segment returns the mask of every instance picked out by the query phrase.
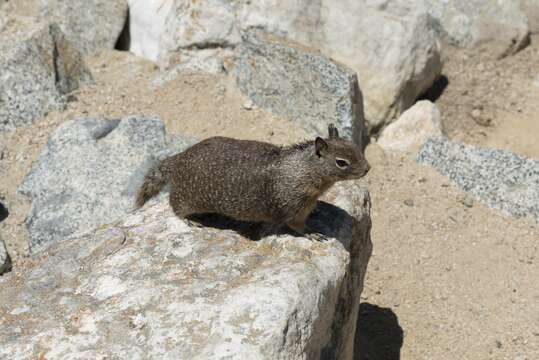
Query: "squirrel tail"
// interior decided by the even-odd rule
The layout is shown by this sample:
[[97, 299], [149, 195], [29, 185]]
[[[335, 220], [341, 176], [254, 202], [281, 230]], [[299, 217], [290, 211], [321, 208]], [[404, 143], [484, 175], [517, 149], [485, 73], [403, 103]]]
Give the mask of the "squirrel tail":
[[164, 159], [152, 167], [145, 176], [143, 183], [139, 190], [137, 194], [136, 201], [136, 207], [139, 208], [143, 206], [148, 200], [158, 194], [162, 188], [166, 185], [169, 179], [169, 163], [168, 159]]

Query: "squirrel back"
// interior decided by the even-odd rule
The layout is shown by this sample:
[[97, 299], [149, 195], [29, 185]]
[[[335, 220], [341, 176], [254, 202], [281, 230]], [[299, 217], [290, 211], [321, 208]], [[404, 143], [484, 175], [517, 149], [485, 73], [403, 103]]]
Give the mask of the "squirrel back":
[[228, 216], [239, 220], [268, 222], [278, 224], [286, 224], [294, 230], [302, 232], [306, 218], [314, 208], [317, 199], [337, 181], [356, 179], [365, 175], [370, 169], [358, 146], [346, 140], [339, 138], [336, 128], [330, 124], [328, 139], [319, 138], [290, 146], [282, 147], [263, 142], [233, 139], [224, 137], [213, 137], [200, 142], [183, 152], [163, 160], [149, 171], [137, 196], [137, 206], [142, 206], [148, 199], [157, 194], [168, 181], [171, 185], [170, 203], [175, 213], [181, 217], [203, 213], [216, 213]]

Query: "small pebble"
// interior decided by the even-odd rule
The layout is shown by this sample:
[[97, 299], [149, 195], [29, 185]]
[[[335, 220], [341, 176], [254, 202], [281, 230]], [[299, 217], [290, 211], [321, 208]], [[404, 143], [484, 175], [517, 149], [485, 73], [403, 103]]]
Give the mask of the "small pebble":
[[490, 126], [492, 119], [488, 117], [482, 115], [482, 113], [480, 109], [479, 108], [475, 108], [471, 111], [470, 115], [474, 121], [475, 122], [479, 125], [482, 126]]
[[406, 199], [405, 201], [404, 199], [404, 204], [410, 207], [414, 206], [414, 201], [411, 199]]
[[471, 117], [475, 119], [480, 117], [481, 116], [481, 112], [478, 108], [474, 108], [471, 112]]
[[457, 196], [457, 201], [458, 201], [464, 205], [469, 208], [473, 207], [474, 203], [474, 201], [473, 197], [468, 194], [462, 194]]
[[254, 103], [250, 99], [246, 101], [242, 105], [245, 110], [250, 110], [254, 107]]
[[221, 96], [225, 95], [226, 89], [225, 85], [221, 84], [219, 86], [218, 84], [217, 90], [217, 94]]

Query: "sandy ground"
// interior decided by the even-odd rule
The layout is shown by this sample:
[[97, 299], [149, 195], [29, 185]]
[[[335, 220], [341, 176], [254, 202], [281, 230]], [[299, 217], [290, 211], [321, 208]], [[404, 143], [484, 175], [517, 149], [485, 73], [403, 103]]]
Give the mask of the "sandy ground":
[[[417, 165], [411, 158], [386, 156], [378, 149], [370, 148], [367, 153], [374, 166], [367, 178], [373, 205], [373, 222], [372, 235], [374, 251], [370, 262], [362, 301], [378, 308], [367, 310], [367, 318], [371, 317], [371, 321], [360, 325], [375, 344], [385, 344], [372, 350], [376, 356], [359, 359], [399, 359], [395, 355], [400, 346], [403, 359], [519, 359], [516, 355], [523, 355], [522, 359], [539, 359], [539, 252], [539, 228], [530, 221], [514, 219], [476, 203], [471, 208], [463, 204], [464, 194], [453, 186], [443, 177], [428, 167]], [[403, 343], [399, 338], [399, 328], [404, 336]]]
[[478, 51], [468, 51], [456, 50], [446, 47], [446, 59], [443, 71], [444, 75], [427, 95], [431, 100], [435, 99], [441, 112], [443, 121], [449, 136], [460, 141], [487, 147], [506, 149], [528, 157], [539, 158], [539, 34], [532, 37], [532, 45], [512, 56], [497, 60], [488, 47]]
[[[432, 169], [419, 165], [411, 157], [386, 154], [375, 143], [366, 149], [373, 169], [364, 181], [371, 190], [374, 252], [368, 270], [365, 290], [362, 297], [358, 359], [539, 359], [539, 227], [530, 220], [512, 218], [476, 203], [464, 205], [465, 195]], [[216, 135], [262, 140], [284, 144], [304, 139], [306, 134], [290, 122], [259, 109], [245, 110], [246, 99], [239, 94], [230, 78], [224, 75], [183, 75], [155, 89], [150, 83], [159, 74], [153, 64], [121, 52], [105, 52], [87, 60], [95, 76], [95, 84], [79, 90], [65, 111], [51, 113], [30, 127], [19, 129], [0, 138], [0, 200], [8, 206], [11, 214], [0, 226], [4, 238], [17, 266], [27, 255], [24, 220], [29, 204], [15, 191], [51, 132], [64, 121], [82, 116], [122, 117], [131, 114], [156, 114], [162, 117], [170, 133], [179, 133], [201, 138]], [[448, 134], [457, 139], [471, 143], [506, 148], [527, 156], [539, 158], [538, 134], [539, 86], [539, 47], [535, 38], [533, 45], [515, 56], [497, 61], [491, 60], [488, 53], [475, 54], [464, 52], [452, 53], [444, 72], [449, 81], [442, 94], [428, 94], [437, 99]]]

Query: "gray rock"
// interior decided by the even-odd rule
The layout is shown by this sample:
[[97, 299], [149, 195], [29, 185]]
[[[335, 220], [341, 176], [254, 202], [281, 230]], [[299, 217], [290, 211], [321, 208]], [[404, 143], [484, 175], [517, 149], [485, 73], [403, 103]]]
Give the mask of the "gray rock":
[[65, 238], [110, 222], [124, 215], [133, 208], [134, 195], [155, 155], [167, 148], [164, 124], [160, 119], [131, 116], [120, 120], [111, 120], [88, 118], [78, 119], [62, 124], [49, 139], [44, 149], [19, 188], [20, 192], [31, 198], [32, 204], [27, 220], [31, 250], [35, 251], [38, 245]]
[[27, 268], [0, 278], [0, 301], [4, 315], [0, 329], [0, 359], [30, 359], [36, 354], [49, 359], [72, 359], [75, 353], [80, 358], [149, 359], [352, 359], [356, 322], [365, 273], [372, 247], [370, 237], [369, 194], [355, 183], [335, 186], [327, 195], [337, 206], [321, 202], [308, 224], [328, 237], [324, 242], [284, 234], [268, 236], [258, 241], [248, 240], [237, 232], [249, 224], [237, 223], [229, 229], [191, 228], [173, 214], [166, 201], [154, 201], [115, 224], [70, 241], [54, 244]]
[[167, 143], [167, 147], [154, 155], [157, 160], [161, 160], [169, 156], [171, 156], [186, 150], [188, 148], [197, 143], [200, 140], [182, 135], [176, 135], [168, 136]]
[[440, 113], [436, 105], [427, 100], [419, 101], [400, 116], [398, 120], [388, 125], [381, 134], [377, 142], [384, 150], [392, 152], [408, 152], [416, 154], [419, 149], [426, 139], [433, 136], [441, 136], [444, 132]]
[[429, 7], [429, 12], [438, 23], [442, 33], [452, 44], [463, 47], [475, 47], [482, 43], [487, 42], [497, 46], [499, 55], [506, 55], [511, 54], [519, 50], [529, 42], [529, 29], [527, 17], [521, 10], [520, 0], [489, 1], [485, 0], [453, 0], [449, 1], [425, 0]]
[[27, 0], [23, 1], [11, 1], [2, 8], [5, 17], [10, 17], [14, 14], [19, 14], [31, 17], [37, 21], [49, 23], [57, 23], [65, 34], [67, 39], [81, 52], [86, 55], [104, 49], [113, 49], [115, 46], [127, 20], [127, 14], [128, 8], [126, 0]]
[[485, 149], [453, 142], [445, 138], [431, 138], [423, 146], [418, 156], [418, 162], [432, 166], [442, 174], [447, 176], [463, 190], [471, 193], [480, 201], [491, 207], [500, 209], [509, 214], [516, 216], [529, 216], [539, 222], [539, 160], [527, 159], [506, 151], [494, 149]]
[[36, 24], [29, 18], [16, 17], [3, 27], [0, 33], [0, 99], [0, 132], [29, 124], [49, 111], [62, 109], [65, 104], [64, 94], [74, 90], [82, 83], [90, 81], [91, 76], [80, 55], [65, 38], [57, 25]]
[[360, 145], [364, 127], [362, 95], [359, 88], [356, 74], [346, 67], [324, 56], [315, 50], [309, 49], [281, 38], [259, 32], [253, 31], [245, 35], [242, 43], [237, 66], [237, 83], [240, 89], [244, 93], [259, 107], [268, 109], [277, 114], [291, 119], [314, 135], [325, 134], [329, 123], [335, 123], [341, 135], [347, 137]]

